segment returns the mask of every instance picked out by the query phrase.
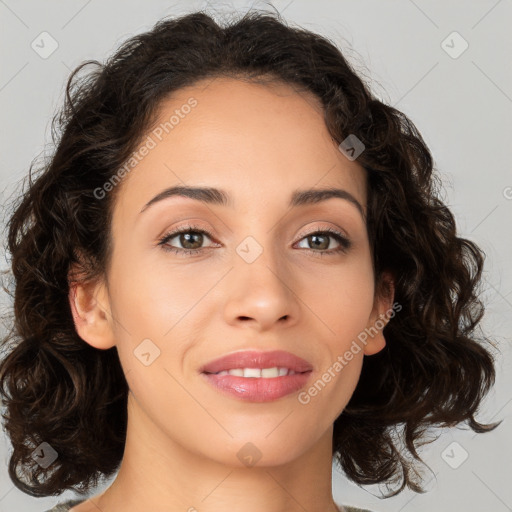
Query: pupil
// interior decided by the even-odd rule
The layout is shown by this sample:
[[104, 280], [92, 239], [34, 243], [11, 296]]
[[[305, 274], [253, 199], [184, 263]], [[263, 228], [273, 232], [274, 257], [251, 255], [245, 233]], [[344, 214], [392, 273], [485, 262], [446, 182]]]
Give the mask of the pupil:
[[328, 237], [327, 237], [324, 235], [312, 235], [311, 238], [315, 240], [318, 240], [319, 238], [324, 239], [324, 243], [323, 244], [321, 243], [319, 244], [315, 242], [316, 248], [318, 248], [327, 249], [329, 244]]
[[[201, 246], [202, 238], [203, 235], [200, 233], [193, 233], [195, 234], [188, 233], [184, 233], [186, 234], [182, 234], [182, 238], [181, 243], [184, 248], [195, 249]], [[201, 237], [199, 240], [199, 246], [197, 247], [189, 247], [188, 248], [187, 243], [192, 243], [193, 245], [194, 241], [190, 242], [190, 239], [194, 237], [194, 236]]]

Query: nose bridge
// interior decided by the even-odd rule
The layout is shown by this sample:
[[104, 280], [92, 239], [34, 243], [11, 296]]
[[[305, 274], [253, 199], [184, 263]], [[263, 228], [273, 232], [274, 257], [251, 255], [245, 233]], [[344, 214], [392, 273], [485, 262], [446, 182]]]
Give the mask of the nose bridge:
[[297, 301], [290, 282], [291, 278], [279, 250], [272, 246], [270, 242], [272, 238], [272, 232], [265, 234], [265, 239], [262, 244], [254, 236], [248, 236], [240, 242], [236, 248], [231, 276], [231, 288], [226, 307], [226, 313], [228, 322], [234, 322], [242, 318], [249, 318], [263, 325], [269, 326], [284, 317], [289, 321], [296, 319], [298, 311]]

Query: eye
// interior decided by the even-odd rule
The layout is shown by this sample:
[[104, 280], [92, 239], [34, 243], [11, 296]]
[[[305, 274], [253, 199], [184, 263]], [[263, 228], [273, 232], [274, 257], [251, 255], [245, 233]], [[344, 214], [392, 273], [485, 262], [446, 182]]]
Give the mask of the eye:
[[[192, 225], [186, 225], [166, 234], [159, 240], [158, 244], [164, 250], [168, 252], [172, 252], [181, 256], [198, 254], [204, 250], [213, 248], [215, 246], [206, 247], [202, 247], [205, 237], [211, 239], [214, 237], [209, 231]], [[307, 241], [309, 245], [305, 249], [319, 256], [335, 254], [342, 252], [346, 252], [350, 249], [352, 242], [340, 232], [331, 228], [315, 231], [302, 237], [300, 242]], [[329, 249], [332, 238], [337, 242], [338, 247]], [[170, 243], [174, 238], [182, 247], [176, 247]]]
[[[165, 235], [159, 240], [158, 245], [162, 246], [163, 250], [176, 253], [180, 255], [195, 254], [199, 253], [203, 249], [202, 244], [206, 234], [206, 237], [211, 239], [213, 235], [208, 231], [192, 225], [185, 225]], [[169, 244], [175, 237], [182, 246], [183, 247], [175, 247]]]
[[[348, 238], [340, 232], [331, 228], [326, 228], [328, 229], [313, 232], [302, 238], [300, 242], [305, 241], [308, 243], [307, 249], [321, 256], [328, 254], [334, 254], [342, 252], [347, 252], [350, 248], [352, 244]], [[337, 247], [329, 249], [331, 239], [335, 239], [339, 246]]]

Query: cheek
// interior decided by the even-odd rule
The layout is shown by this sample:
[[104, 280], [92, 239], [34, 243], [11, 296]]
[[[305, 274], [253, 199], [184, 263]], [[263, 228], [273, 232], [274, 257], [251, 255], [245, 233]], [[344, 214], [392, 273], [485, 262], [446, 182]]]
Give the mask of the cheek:
[[343, 353], [335, 361], [327, 363], [325, 367], [321, 369], [315, 379], [298, 394], [297, 400], [304, 413], [312, 415], [326, 428], [341, 414], [349, 401], [358, 383], [363, 360], [362, 350], [359, 354], [355, 354], [349, 362], [345, 359]]
[[322, 333], [319, 344], [324, 345], [318, 348], [324, 351], [325, 357], [316, 377], [298, 396], [299, 405], [312, 417], [319, 418], [319, 427], [326, 428], [340, 415], [350, 399], [358, 383], [364, 358], [364, 347], [359, 338], [367, 326], [373, 305], [373, 275], [370, 267], [361, 266], [357, 271], [353, 267], [351, 272], [340, 272], [337, 276], [340, 282], [331, 282], [327, 294], [323, 288], [309, 295], [307, 300], [320, 319], [318, 333]]
[[[218, 274], [186, 270], [168, 266], [143, 265], [133, 257], [117, 261], [117, 265], [112, 267], [110, 283], [112, 312], [118, 353], [127, 377], [140, 382], [133, 389], [146, 386], [153, 386], [156, 392], [170, 378], [165, 369], [174, 373], [183, 371], [182, 365], [188, 349], [203, 334], [212, 316], [211, 296], [207, 294], [219, 280]], [[146, 368], [142, 357], [154, 361]], [[181, 389], [175, 389], [179, 396]], [[141, 356], [148, 352], [150, 356]]]
[[123, 328], [135, 336], [162, 338], [167, 331], [200, 299], [211, 285], [208, 276], [201, 272], [180, 266], [165, 264], [165, 258], [161, 258], [157, 265], [132, 247], [124, 251], [118, 249], [118, 254], [114, 255], [109, 282], [109, 287], [111, 291], [112, 311], [117, 323], [116, 327], [118, 331]]
[[[316, 332], [322, 333], [321, 339], [326, 355], [323, 366], [319, 372], [318, 379], [306, 392], [303, 403], [329, 411], [331, 421], [339, 415], [352, 395], [359, 379], [364, 356], [364, 347], [361, 342], [361, 335], [369, 325], [369, 321], [374, 301], [374, 287], [373, 272], [370, 258], [361, 257], [337, 268], [337, 271], [313, 280], [303, 289], [311, 291], [304, 295], [304, 301], [318, 316], [319, 327]], [[316, 286], [311, 285], [316, 281]]]
[[348, 259], [321, 272], [305, 274], [302, 280], [300, 297], [325, 325], [324, 331], [332, 336], [327, 336], [326, 339], [331, 339], [333, 344], [341, 344], [342, 349], [344, 341], [350, 340], [366, 327], [373, 308], [374, 298], [374, 277], [370, 258], [362, 255], [361, 257]]

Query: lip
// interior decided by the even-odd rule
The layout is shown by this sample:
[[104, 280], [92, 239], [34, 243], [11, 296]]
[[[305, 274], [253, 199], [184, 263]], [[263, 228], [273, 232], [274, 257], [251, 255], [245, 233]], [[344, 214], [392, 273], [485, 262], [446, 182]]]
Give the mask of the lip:
[[[313, 366], [307, 361], [289, 352], [279, 350], [266, 352], [256, 351], [246, 351], [229, 354], [206, 364], [200, 370], [202, 377], [218, 391], [245, 401], [258, 402], [266, 402], [276, 400], [299, 390], [305, 386], [313, 371]], [[274, 367], [285, 367], [296, 372], [295, 374], [270, 378], [252, 378], [229, 375], [215, 375], [220, 371], [238, 368], [271, 368]]]
[[280, 350], [263, 352], [263, 351], [247, 350], [245, 351], [235, 352], [209, 362], [199, 370], [203, 373], [216, 373], [225, 370], [240, 368], [260, 368], [285, 367], [298, 373], [310, 371], [314, 368], [309, 362], [289, 352]]

